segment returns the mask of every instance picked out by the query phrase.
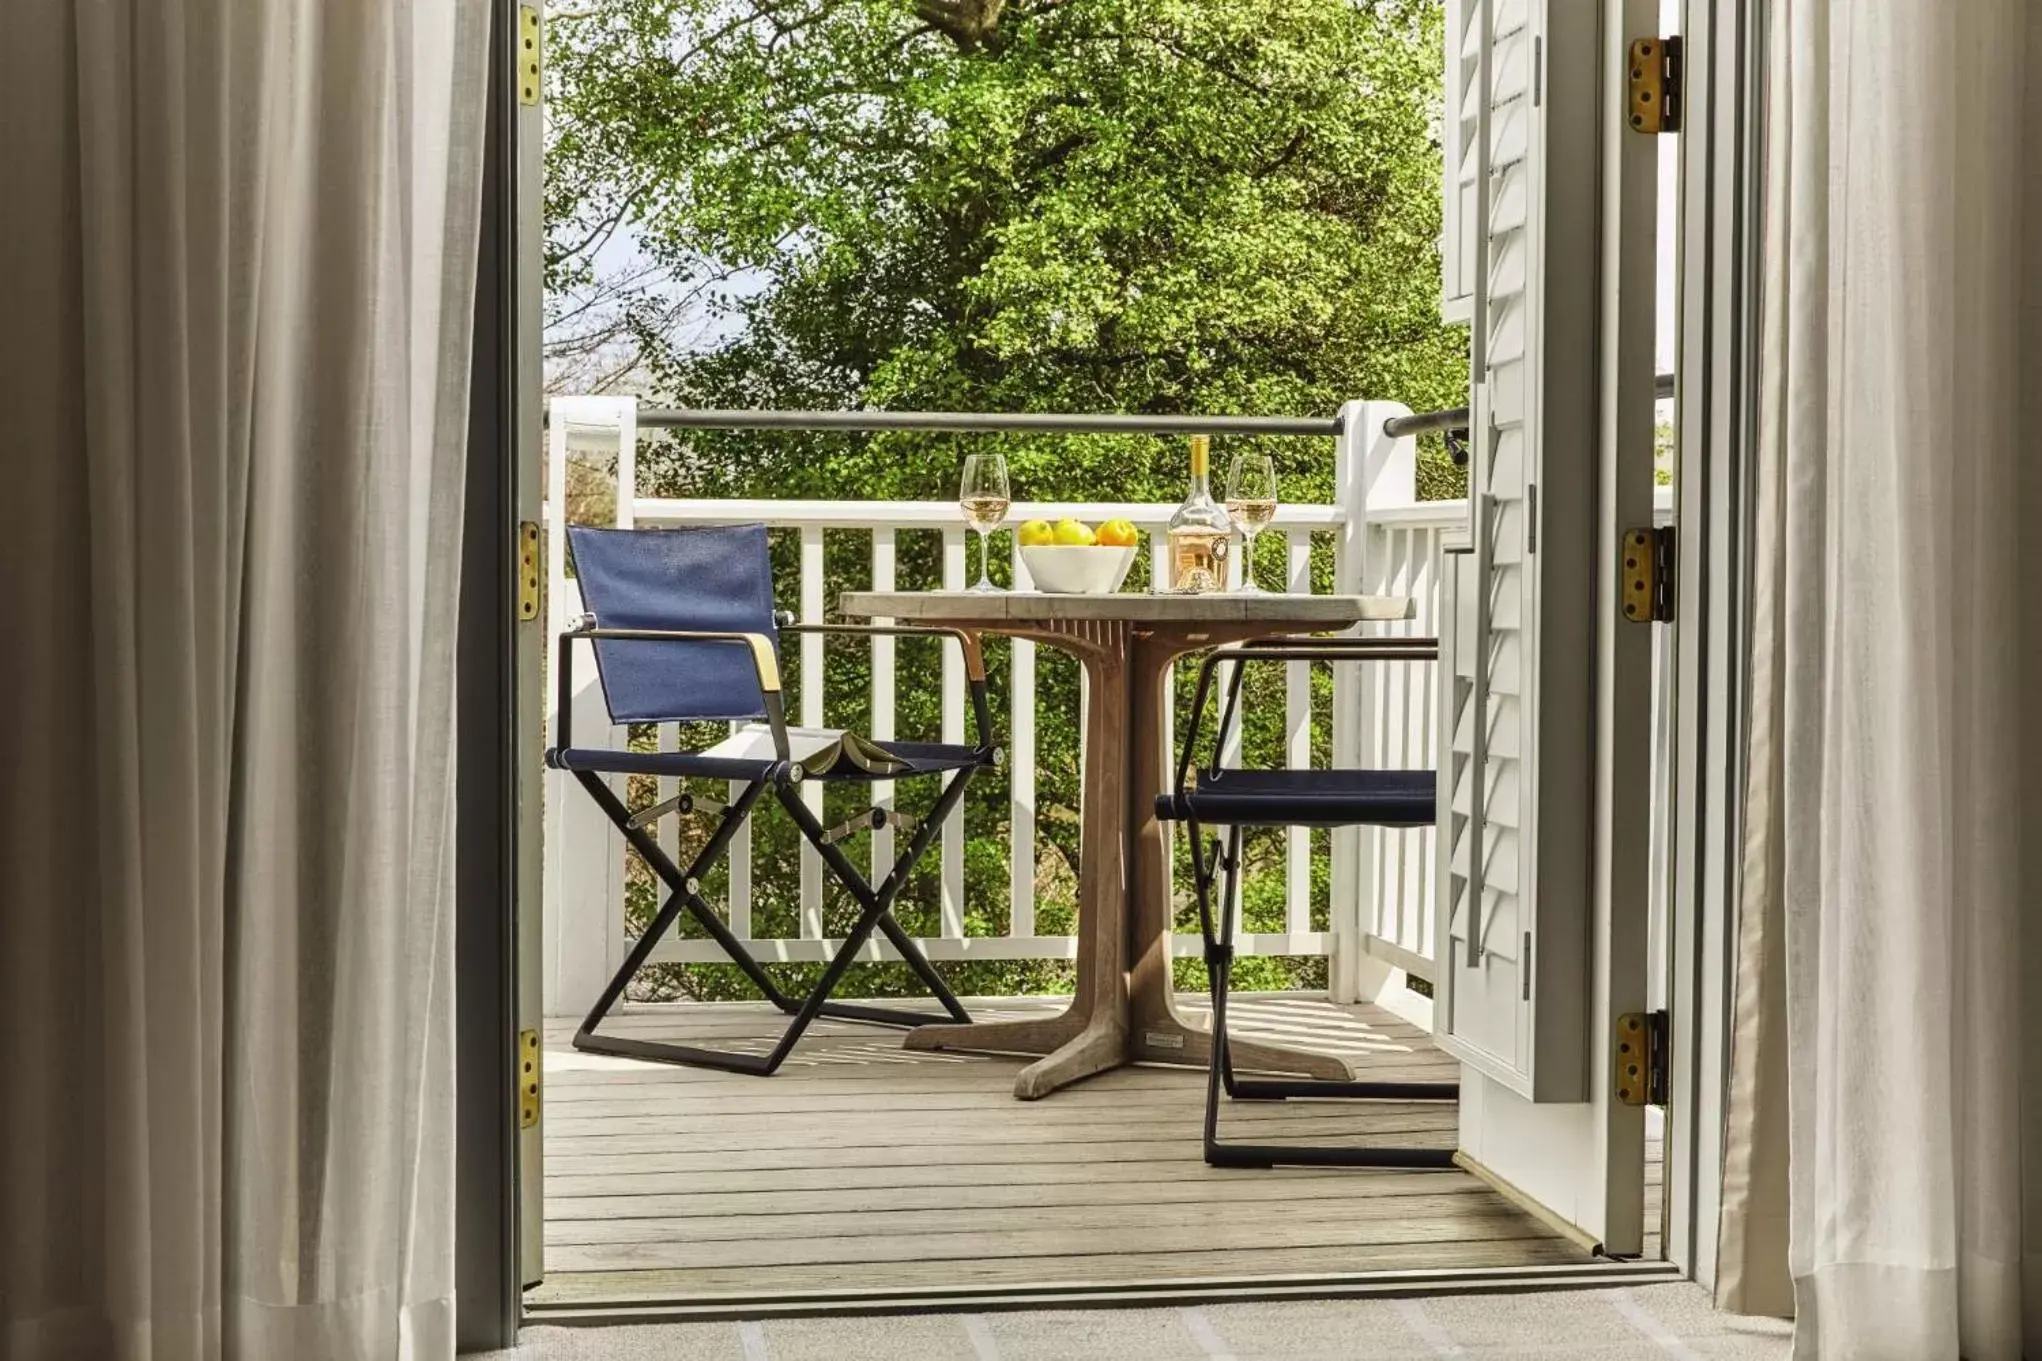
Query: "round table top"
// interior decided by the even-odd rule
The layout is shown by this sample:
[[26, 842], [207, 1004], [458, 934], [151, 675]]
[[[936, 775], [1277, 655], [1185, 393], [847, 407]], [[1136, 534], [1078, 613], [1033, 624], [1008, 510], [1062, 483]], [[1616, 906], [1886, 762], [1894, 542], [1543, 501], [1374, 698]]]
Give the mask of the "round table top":
[[1242, 623], [1331, 629], [1360, 622], [1405, 620], [1414, 616], [1413, 600], [1398, 596], [1318, 595], [1265, 592], [1189, 594], [1130, 592], [1091, 595], [1017, 591], [853, 591], [842, 594], [839, 609], [848, 616], [990, 626], [1006, 620], [1014, 623], [1073, 619], [1118, 620], [1142, 623]]

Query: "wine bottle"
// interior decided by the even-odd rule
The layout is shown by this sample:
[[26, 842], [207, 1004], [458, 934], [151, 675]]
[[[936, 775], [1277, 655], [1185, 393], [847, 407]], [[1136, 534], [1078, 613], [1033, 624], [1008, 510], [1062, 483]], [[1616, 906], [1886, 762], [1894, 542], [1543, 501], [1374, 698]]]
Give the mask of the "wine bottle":
[[1167, 529], [1171, 590], [1182, 593], [1203, 593], [1224, 589], [1226, 561], [1233, 528], [1226, 511], [1213, 499], [1210, 489], [1210, 439], [1203, 435], [1191, 437], [1191, 480], [1188, 495], [1169, 521]]

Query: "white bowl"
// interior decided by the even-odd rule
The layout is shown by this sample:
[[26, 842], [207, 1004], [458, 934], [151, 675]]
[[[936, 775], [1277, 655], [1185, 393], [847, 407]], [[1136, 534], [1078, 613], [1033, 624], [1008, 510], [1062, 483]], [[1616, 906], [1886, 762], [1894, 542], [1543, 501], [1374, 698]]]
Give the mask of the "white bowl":
[[1134, 562], [1137, 548], [1131, 546], [1086, 545], [1022, 545], [1020, 554], [1036, 589], [1048, 593], [1071, 594], [1105, 594], [1117, 591]]

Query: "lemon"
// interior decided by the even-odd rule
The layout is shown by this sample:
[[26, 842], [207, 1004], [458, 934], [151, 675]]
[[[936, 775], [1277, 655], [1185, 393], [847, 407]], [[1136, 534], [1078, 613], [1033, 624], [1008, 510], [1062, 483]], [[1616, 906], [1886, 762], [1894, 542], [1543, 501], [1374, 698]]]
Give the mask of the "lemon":
[[1066, 518], [1058, 522], [1054, 531], [1055, 542], [1061, 545], [1088, 546], [1096, 543], [1096, 538], [1092, 530], [1078, 520]]
[[1024, 522], [1017, 531], [1018, 542], [1025, 546], [1038, 546], [1052, 544], [1055, 540], [1055, 530], [1049, 522], [1037, 519]]
[[1124, 519], [1112, 519], [1102, 524], [1097, 531], [1096, 538], [1099, 544], [1118, 547], [1131, 547], [1137, 545], [1139, 541], [1138, 531], [1132, 522]]

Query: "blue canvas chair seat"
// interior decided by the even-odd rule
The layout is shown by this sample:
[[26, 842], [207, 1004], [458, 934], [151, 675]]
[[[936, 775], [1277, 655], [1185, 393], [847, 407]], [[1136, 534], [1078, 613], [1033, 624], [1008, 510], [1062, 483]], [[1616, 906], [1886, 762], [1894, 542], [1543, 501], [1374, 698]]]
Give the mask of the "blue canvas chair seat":
[[[817, 1016], [900, 1025], [971, 1018], [890, 910], [903, 885], [958, 806], [970, 777], [995, 761], [982, 656], [975, 636], [961, 630], [886, 626], [782, 624], [775, 616], [767, 536], [761, 525], [665, 530], [569, 529], [569, 544], [587, 615], [555, 641], [559, 699], [547, 764], [571, 773], [662, 883], [668, 895], [577, 1031], [573, 1044], [586, 1051], [765, 1075], [775, 1072]], [[836, 844], [851, 828], [825, 830], [798, 791], [809, 777], [791, 757], [778, 665], [780, 636], [784, 631], [950, 637], [962, 649], [979, 742], [973, 746], [908, 742], [877, 744], [904, 759], [908, 768], [886, 774], [892, 780], [948, 777], [891, 871], [874, 887]], [[733, 836], [768, 792], [775, 798], [859, 909], [858, 918], [812, 988], [797, 997], [783, 990], [700, 894], [703, 876], [726, 854]], [[598, 1029], [656, 946], [685, 912], [717, 943], [768, 1001], [793, 1018], [768, 1054], [737, 1053], [604, 1034]], [[642, 752], [575, 746], [571, 729], [574, 656], [584, 640], [594, 649], [604, 701], [613, 724], [763, 720], [771, 739], [762, 755], [753, 741], [724, 752]], [[646, 828], [669, 804], [633, 814], [605, 776], [653, 775], [710, 781], [732, 790], [710, 835], [685, 869], [671, 858]], [[830, 995], [875, 930], [884, 936], [942, 1005], [946, 1014], [832, 1002]], [[824, 778], [872, 780], [863, 770], [841, 763]], [[865, 827], [887, 825], [891, 811], [875, 808]]]
[[[723, 757], [704, 752], [638, 752], [618, 749], [580, 748], [554, 751], [551, 763], [561, 769], [718, 780], [748, 780], [769, 778], [776, 763], [770, 760]], [[808, 778], [825, 782], [868, 782], [878, 779], [894, 779], [972, 769], [984, 763], [979, 748], [964, 745], [883, 740], [874, 744], [906, 762], [907, 770], [878, 776], [848, 763]]]
[[1261, 770], [1224, 769], [1196, 774], [1192, 787], [1157, 799], [1157, 816], [1165, 820], [1196, 820], [1206, 825], [1334, 827], [1356, 825], [1415, 827], [1432, 825], [1435, 817], [1435, 775], [1433, 771]]
[[[1204, 1155], [1210, 1165], [1265, 1167], [1291, 1165], [1445, 1168], [1453, 1166], [1454, 1149], [1233, 1143], [1218, 1137], [1219, 1095], [1248, 1100], [1327, 1098], [1374, 1100], [1455, 1100], [1459, 1084], [1362, 1081], [1333, 1082], [1245, 1078], [1235, 1072], [1228, 1044], [1227, 1016], [1234, 948], [1235, 915], [1214, 904], [1216, 887], [1221, 905], [1236, 901], [1242, 865], [1242, 835], [1247, 827], [1431, 826], [1436, 812], [1436, 775], [1430, 770], [1277, 770], [1225, 768], [1220, 761], [1239, 709], [1245, 663], [1261, 661], [1321, 662], [1437, 659], [1437, 643], [1431, 639], [1381, 637], [1267, 638], [1210, 652], [1203, 662], [1176, 772], [1176, 791], [1156, 798], [1157, 818], [1186, 823], [1212, 1004], [1213, 1035], [1204, 1121]], [[1193, 769], [1200, 728], [1221, 662], [1235, 664], [1205, 767]], [[1206, 826], [1227, 828], [1224, 846], [1220, 837], [1205, 838]]]

